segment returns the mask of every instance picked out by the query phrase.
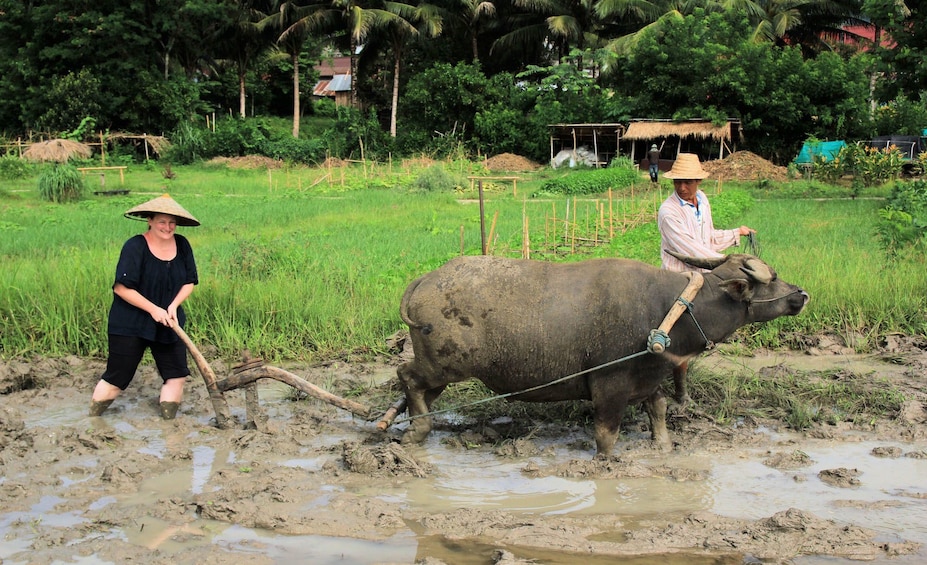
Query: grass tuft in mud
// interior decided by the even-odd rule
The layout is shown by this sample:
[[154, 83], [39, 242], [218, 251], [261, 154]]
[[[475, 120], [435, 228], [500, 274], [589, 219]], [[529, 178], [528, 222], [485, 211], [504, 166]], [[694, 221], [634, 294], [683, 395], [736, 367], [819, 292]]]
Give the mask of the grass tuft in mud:
[[725, 372], [714, 373], [697, 369], [689, 373], [690, 393], [695, 403], [701, 411], [721, 423], [731, 422], [746, 417], [771, 418], [780, 419], [793, 429], [804, 430], [816, 424], [835, 424], [849, 422], [858, 425], [871, 425], [876, 419], [895, 418], [900, 412], [905, 399], [903, 394], [889, 382], [869, 374], [863, 375], [843, 370], [824, 372], [793, 372], [780, 365], [759, 371]]

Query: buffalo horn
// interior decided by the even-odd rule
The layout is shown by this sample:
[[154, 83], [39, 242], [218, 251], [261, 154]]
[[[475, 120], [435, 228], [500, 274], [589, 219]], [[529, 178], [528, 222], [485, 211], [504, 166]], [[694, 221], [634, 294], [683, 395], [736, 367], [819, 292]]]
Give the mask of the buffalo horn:
[[715, 258], [706, 258], [692, 257], [680, 254], [670, 250], [665, 250], [668, 254], [689, 265], [700, 268], [712, 270], [727, 261], [729, 257], [727, 255]]
[[746, 260], [744, 265], [741, 270], [756, 281], [762, 284], [768, 284], [772, 279], [772, 274], [768, 266], [760, 260], [751, 258]]

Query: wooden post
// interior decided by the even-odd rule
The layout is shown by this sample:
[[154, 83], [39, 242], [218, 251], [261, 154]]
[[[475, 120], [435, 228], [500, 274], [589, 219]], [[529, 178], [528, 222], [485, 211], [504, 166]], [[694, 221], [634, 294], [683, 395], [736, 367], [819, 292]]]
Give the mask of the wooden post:
[[101, 156], [101, 166], [106, 166], [105, 159], [105, 147], [103, 133], [101, 130], [100, 134]]
[[481, 234], [481, 251], [482, 255], [487, 255], [487, 247], [485, 225], [484, 200], [484, 193], [481, 179], [478, 183], [479, 209]]
[[149, 145], [147, 139], [147, 133], [143, 135], [144, 146], [145, 150], [145, 157], [146, 163], [149, 162]]

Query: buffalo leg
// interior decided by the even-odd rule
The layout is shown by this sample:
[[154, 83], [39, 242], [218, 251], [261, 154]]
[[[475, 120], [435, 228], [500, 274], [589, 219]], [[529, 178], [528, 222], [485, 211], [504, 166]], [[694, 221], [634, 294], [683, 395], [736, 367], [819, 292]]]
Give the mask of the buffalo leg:
[[666, 419], [667, 403], [665, 397], [658, 388], [644, 403], [645, 410], [647, 411], [650, 421], [653, 442], [665, 449], [671, 448], [671, 444], [666, 424]]
[[620, 427], [627, 404], [626, 398], [618, 399], [610, 398], [608, 402], [593, 402], [594, 414], [594, 430], [597, 452], [596, 457], [608, 457], [611, 453], [614, 446], [620, 434]]
[[402, 437], [402, 444], [421, 443], [430, 432], [432, 428], [432, 416], [420, 416], [429, 413], [431, 405], [444, 389], [446, 385], [429, 389], [423, 386], [422, 379], [413, 369], [414, 361], [400, 365], [397, 371], [397, 375], [405, 390], [407, 402], [408, 414], [410, 418], [414, 417]]
[[675, 392], [674, 397], [675, 400], [680, 406], [685, 407], [690, 399], [687, 390], [687, 377], [688, 361], [684, 361], [677, 366], [673, 368], [673, 375]]

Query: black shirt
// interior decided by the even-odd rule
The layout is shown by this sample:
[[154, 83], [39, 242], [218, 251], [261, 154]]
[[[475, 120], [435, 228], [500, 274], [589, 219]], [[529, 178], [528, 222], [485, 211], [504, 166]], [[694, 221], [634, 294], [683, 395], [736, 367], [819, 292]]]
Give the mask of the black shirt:
[[[192, 249], [187, 239], [180, 235], [174, 234], [178, 253], [172, 260], [160, 260], [151, 253], [144, 235], [136, 235], [125, 242], [117, 264], [115, 282], [137, 291], [143, 296], [158, 306], [166, 309], [184, 284], [198, 284], [198, 277]], [[156, 322], [150, 314], [130, 304], [114, 293], [114, 299], [109, 313], [108, 332], [111, 334], [141, 338], [162, 343], [172, 343], [179, 339], [174, 330]], [[181, 328], [185, 323], [185, 314], [181, 306], [177, 308], [177, 315]]]

